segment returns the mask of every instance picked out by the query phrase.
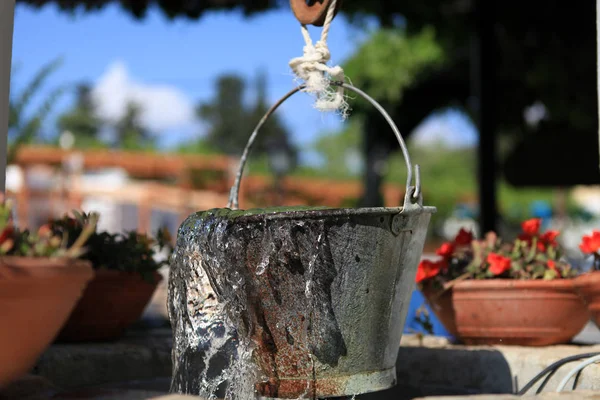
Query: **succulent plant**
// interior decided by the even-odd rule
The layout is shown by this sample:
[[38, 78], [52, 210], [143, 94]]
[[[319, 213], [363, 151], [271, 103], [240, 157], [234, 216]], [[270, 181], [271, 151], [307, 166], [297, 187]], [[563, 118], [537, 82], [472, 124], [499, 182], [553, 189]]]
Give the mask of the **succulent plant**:
[[[154, 272], [168, 263], [168, 259], [172, 253], [171, 238], [169, 231], [164, 227], [158, 231], [155, 237], [133, 231], [115, 234], [95, 230], [90, 236], [87, 243], [87, 252], [81, 257], [89, 260], [96, 269], [105, 269], [139, 273], [148, 281], [152, 282]], [[89, 221], [90, 214], [73, 211], [73, 216], [66, 215], [60, 219], [53, 220], [50, 224], [51, 230], [58, 235], [64, 235], [68, 238], [77, 237]], [[167, 251], [167, 259], [162, 261], [156, 261], [156, 255], [166, 249]]]
[[26, 257], [54, 257], [77, 258], [81, 257], [86, 251], [85, 246], [87, 241], [95, 230], [98, 218], [98, 214], [90, 214], [78, 233], [69, 244], [68, 237], [55, 234], [48, 226], [43, 226], [36, 232], [32, 232], [28, 230], [20, 230], [15, 225], [12, 217], [13, 209], [11, 200], [6, 200], [0, 204], [0, 255], [6, 255]]

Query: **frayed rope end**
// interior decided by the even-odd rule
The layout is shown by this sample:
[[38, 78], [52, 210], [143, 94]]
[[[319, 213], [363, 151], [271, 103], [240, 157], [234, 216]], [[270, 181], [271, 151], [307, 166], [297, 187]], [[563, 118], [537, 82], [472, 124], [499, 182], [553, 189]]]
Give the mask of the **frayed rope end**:
[[339, 112], [342, 118], [346, 119], [349, 113], [350, 108], [346, 100], [343, 87], [338, 85], [335, 89], [330, 82], [345, 82], [345, 77], [343, 69], [339, 66], [329, 67], [327, 64], [330, 58], [329, 50], [325, 41], [321, 40], [313, 46], [311, 42], [307, 40], [303, 56], [292, 59], [289, 64], [298, 80], [303, 81], [305, 85], [304, 92], [316, 95], [316, 101], [314, 107], [318, 110], [324, 112]]

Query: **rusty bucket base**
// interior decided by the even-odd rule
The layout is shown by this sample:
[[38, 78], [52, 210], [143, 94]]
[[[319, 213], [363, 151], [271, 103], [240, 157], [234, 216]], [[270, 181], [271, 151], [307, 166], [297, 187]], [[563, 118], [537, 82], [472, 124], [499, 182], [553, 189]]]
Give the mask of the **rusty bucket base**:
[[348, 396], [349, 393], [364, 394], [365, 388], [369, 388], [369, 392], [374, 392], [388, 389], [396, 385], [396, 370], [394, 366], [393, 368], [387, 370], [355, 374], [347, 376], [341, 376], [313, 379], [280, 379], [277, 383], [277, 388], [268, 382], [257, 384], [257, 391], [264, 395], [258, 398], [264, 400], [310, 398], [311, 399], [317, 398], [318, 399], [342, 397]]

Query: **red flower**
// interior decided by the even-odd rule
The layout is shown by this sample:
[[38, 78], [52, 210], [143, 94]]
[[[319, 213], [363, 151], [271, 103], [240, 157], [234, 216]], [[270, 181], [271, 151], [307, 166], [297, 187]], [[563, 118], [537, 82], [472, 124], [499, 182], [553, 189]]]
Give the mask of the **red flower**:
[[552, 260], [548, 260], [547, 264], [550, 269], [554, 271], [558, 272], [556, 265], [556, 263]]
[[443, 243], [436, 251], [436, 254], [445, 258], [447, 258], [451, 257], [454, 250], [454, 245], [449, 242], [445, 242], [447, 243]]
[[445, 264], [443, 260], [435, 262], [428, 260], [422, 260], [418, 266], [418, 270], [416, 276], [416, 283], [419, 283], [423, 281], [434, 277], [438, 275], [440, 271]]
[[579, 246], [583, 253], [588, 254], [597, 253], [600, 249], [600, 231], [594, 230], [591, 235], [583, 236], [581, 244]]
[[14, 232], [14, 227], [11, 225], [9, 225], [5, 227], [0, 234], [0, 244], [3, 243], [11, 238]]
[[529, 236], [536, 236], [539, 232], [539, 231], [541, 224], [541, 219], [537, 218], [533, 218], [523, 222], [521, 226], [524, 233]]
[[492, 274], [496, 275], [500, 275], [509, 270], [511, 266], [511, 262], [510, 258], [505, 257], [495, 253], [489, 253], [486, 261], [490, 264], [489, 270]]
[[472, 232], [468, 231], [463, 228], [461, 228], [454, 240], [455, 245], [460, 246], [470, 245], [473, 239], [473, 235]]
[[560, 232], [552, 230], [549, 230], [542, 234], [540, 238], [540, 241], [548, 245], [555, 246], [557, 245], [556, 240], [557, 237], [559, 236]]
[[548, 231], [541, 235], [538, 239], [537, 245], [537, 249], [542, 252], [546, 251], [547, 246], [551, 246], [556, 247], [557, 245], [556, 238], [559, 234], [559, 232], [558, 231], [554, 231], [550, 230], [552, 231]]
[[518, 239], [528, 244], [526, 245], [531, 245], [532, 239], [532, 237], [526, 234], [525, 234], [521, 233], [523, 234], [518, 235]]

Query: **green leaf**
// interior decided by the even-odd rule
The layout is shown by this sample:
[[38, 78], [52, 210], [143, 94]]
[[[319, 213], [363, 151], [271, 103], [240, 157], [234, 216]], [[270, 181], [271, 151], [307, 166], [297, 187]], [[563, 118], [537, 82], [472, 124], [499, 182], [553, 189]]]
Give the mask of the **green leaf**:
[[548, 269], [544, 272], [543, 279], [546, 280], [551, 280], [557, 278], [557, 276], [558, 276], [556, 271], [549, 269]]
[[433, 68], [440, 65], [444, 57], [443, 50], [435, 38], [435, 32], [433, 28], [427, 27], [417, 34], [410, 34], [398, 29], [385, 29], [377, 31], [356, 51], [354, 56], [344, 63], [344, 70], [346, 75], [355, 86], [360, 87], [381, 102], [396, 103], [401, 102], [403, 90], [414, 83], [420, 73], [427, 68]]
[[527, 263], [528, 262], [532, 262], [534, 259], [536, 254], [537, 246], [537, 239], [535, 236], [532, 240], [531, 246], [529, 250], [529, 252], [526, 258]]
[[25, 108], [31, 101], [33, 97], [38, 92], [49, 77], [53, 73], [63, 64], [63, 58], [58, 58], [46, 65], [35, 75], [33, 80], [29, 83], [23, 92], [19, 96], [17, 100], [13, 104], [13, 112], [20, 117], [23, 113]]
[[553, 245], [552, 247], [551, 245], [547, 247], [547, 251], [546, 253], [549, 259], [553, 260], [557, 260], [557, 252]]

